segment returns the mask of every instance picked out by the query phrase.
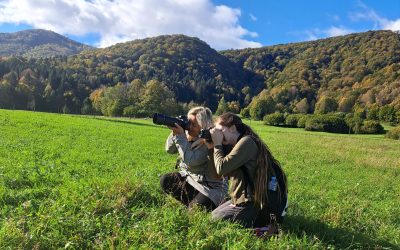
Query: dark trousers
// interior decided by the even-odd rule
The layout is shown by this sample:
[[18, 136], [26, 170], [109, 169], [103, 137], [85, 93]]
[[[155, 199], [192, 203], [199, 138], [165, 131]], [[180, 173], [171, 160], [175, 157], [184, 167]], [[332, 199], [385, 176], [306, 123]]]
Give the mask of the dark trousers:
[[177, 171], [173, 173], [169, 173], [164, 175], [160, 177], [160, 183], [162, 190], [171, 195], [176, 199], [180, 201], [186, 206], [190, 209], [195, 205], [199, 205], [210, 211], [217, 207], [215, 205], [211, 199], [201, 193], [193, 187], [186, 181], [186, 177], [182, 177]]
[[265, 226], [271, 223], [270, 213], [266, 210], [259, 211], [252, 202], [248, 202], [241, 204], [237, 205], [233, 205], [231, 199], [218, 207], [212, 212], [212, 219], [224, 219], [233, 221], [239, 223], [248, 228], [253, 227], [258, 227]]

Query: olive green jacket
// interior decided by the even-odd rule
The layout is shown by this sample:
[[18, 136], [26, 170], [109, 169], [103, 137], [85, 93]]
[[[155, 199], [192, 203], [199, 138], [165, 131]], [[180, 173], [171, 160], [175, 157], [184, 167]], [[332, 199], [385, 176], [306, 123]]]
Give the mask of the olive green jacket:
[[236, 144], [232, 150], [228, 155], [225, 155], [223, 151], [222, 145], [216, 145], [214, 148], [214, 163], [217, 174], [220, 175], [229, 176], [230, 185], [229, 192], [233, 204], [238, 204], [253, 200], [253, 195], [252, 191], [249, 193], [247, 198], [245, 192], [246, 187], [243, 172], [240, 168], [243, 166], [247, 172], [250, 179], [255, 183], [255, 175], [257, 167], [257, 158], [258, 148], [254, 140], [249, 136], [243, 136]]

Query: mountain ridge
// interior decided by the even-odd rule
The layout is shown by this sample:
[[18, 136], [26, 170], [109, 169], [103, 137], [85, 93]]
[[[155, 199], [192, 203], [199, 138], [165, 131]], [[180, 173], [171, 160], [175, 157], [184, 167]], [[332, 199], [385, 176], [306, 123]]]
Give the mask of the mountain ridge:
[[84, 50], [90, 49], [94, 49], [93, 47], [75, 41], [50, 30], [38, 29], [30, 29], [11, 33], [0, 33], [0, 56], [13, 56], [36, 57], [41, 57], [64, 56], [73, 55], [79, 53]]

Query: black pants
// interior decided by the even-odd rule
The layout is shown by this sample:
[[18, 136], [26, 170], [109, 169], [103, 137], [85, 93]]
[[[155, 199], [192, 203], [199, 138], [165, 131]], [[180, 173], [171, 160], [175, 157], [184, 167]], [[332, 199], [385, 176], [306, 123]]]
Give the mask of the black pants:
[[210, 211], [216, 208], [215, 204], [213, 203], [211, 199], [201, 193], [193, 187], [186, 181], [186, 177], [183, 177], [177, 172], [161, 175], [160, 182], [161, 188], [167, 193], [172, 195], [175, 198], [180, 201], [190, 209], [195, 205], [199, 205]]
[[[248, 202], [238, 205], [233, 205], [231, 199], [218, 207], [212, 212], [212, 218], [217, 220], [218, 219], [225, 219], [237, 222], [248, 228], [253, 227], [260, 227], [265, 226], [272, 223], [271, 218], [271, 214], [272, 212], [266, 209], [260, 211], [256, 208], [252, 202]], [[277, 222], [282, 222], [283, 218], [281, 216], [278, 218], [276, 217]]]

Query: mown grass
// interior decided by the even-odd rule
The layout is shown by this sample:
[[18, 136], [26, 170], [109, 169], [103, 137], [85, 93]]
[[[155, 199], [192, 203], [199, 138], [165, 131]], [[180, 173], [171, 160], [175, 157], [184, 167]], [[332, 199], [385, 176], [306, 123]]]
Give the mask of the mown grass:
[[163, 194], [159, 186], [159, 175], [173, 170], [175, 157], [164, 152], [163, 143], [170, 130], [152, 124], [150, 120], [118, 119], [0, 110], [0, 248], [30, 248], [42, 249], [63, 248], [80, 249], [84, 248], [179, 249], [327, 249], [360, 248], [399, 249], [400, 241], [400, 142], [388, 139], [381, 135], [342, 135], [304, 131], [299, 129], [268, 127], [253, 121], [247, 121], [263, 138], [287, 172], [289, 181], [290, 209], [280, 237], [264, 240], [257, 239], [250, 231], [232, 223], [211, 221], [207, 213], [199, 209], [189, 212], [175, 200]]

